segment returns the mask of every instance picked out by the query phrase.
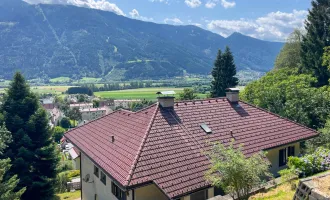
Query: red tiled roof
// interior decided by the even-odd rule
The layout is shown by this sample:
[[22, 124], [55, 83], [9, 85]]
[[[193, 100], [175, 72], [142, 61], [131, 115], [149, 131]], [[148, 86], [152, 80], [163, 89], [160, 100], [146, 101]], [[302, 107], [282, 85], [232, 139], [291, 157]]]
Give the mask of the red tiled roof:
[[[131, 187], [152, 181], [171, 198], [177, 197], [203, 187], [208, 187], [209, 183], [204, 180], [204, 173], [210, 164], [207, 158], [201, 154], [201, 150], [206, 150], [210, 147], [207, 142], [221, 141], [228, 144], [234, 137], [235, 145], [244, 144], [244, 153], [248, 156], [263, 150], [313, 137], [317, 135], [315, 131], [243, 102], [232, 104], [225, 98], [217, 98], [219, 99], [201, 100], [175, 103], [174, 108], [163, 108], [156, 104], [139, 112], [119, 111], [115, 112], [64, 134], [69, 140], [120, 183], [123, 187]], [[212, 134], [206, 134], [200, 126], [203, 122], [212, 130]], [[115, 134], [115, 142], [111, 143], [108, 138]]]

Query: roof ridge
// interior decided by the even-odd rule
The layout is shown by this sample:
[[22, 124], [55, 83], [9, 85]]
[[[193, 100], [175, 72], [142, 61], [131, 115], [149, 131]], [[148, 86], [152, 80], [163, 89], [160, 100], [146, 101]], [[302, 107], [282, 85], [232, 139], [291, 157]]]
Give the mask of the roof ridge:
[[253, 104], [240, 100], [239, 101], [255, 108], [263, 111], [267, 113], [275, 116], [285, 120], [293, 123], [297, 125], [310, 130], [314, 132], [319, 134], [319, 132], [314, 129], [313, 129], [302, 124], [298, 123], [297, 122], [282, 116], [280, 116], [280, 115], [269, 111], [263, 108], [261, 108]]
[[146, 130], [146, 132], [142, 140], [142, 142], [138, 150], [138, 152], [134, 159], [133, 164], [129, 172], [127, 179], [126, 178], [127, 185], [129, 185], [133, 175], [136, 168], [137, 163], [147, 139], [151, 128], [154, 121], [156, 115], [159, 109], [159, 104], [158, 102], [154, 104], [153, 103], [153, 107], [155, 105], [157, 106], [154, 112]]
[[214, 98], [210, 98], [200, 99], [186, 100], [180, 100], [174, 102], [176, 103], [182, 103], [189, 102], [204, 101], [214, 100], [221, 99], [226, 99], [226, 97], [218, 97]]
[[133, 113], [138, 113], [146, 110], [154, 106], [157, 106], [158, 104], [158, 102], [156, 102], [150, 105], [135, 112]]

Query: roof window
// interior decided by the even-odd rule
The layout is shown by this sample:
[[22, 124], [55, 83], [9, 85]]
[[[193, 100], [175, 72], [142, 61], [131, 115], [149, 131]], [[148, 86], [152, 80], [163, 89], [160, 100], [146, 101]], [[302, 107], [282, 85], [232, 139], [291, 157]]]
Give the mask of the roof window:
[[212, 130], [204, 123], [199, 126], [208, 134], [212, 133]]

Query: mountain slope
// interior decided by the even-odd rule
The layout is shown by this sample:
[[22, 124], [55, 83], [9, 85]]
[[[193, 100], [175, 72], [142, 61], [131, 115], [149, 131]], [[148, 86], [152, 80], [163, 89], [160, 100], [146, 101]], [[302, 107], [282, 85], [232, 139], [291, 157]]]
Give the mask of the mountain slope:
[[238, 69], [249, 69], [261, 71], [267, 71], [272, 68], [276, 56], [283, 44], [279, 43], [262, 41], [239, 34], [235, 34], [226, 38], [194, 26], [176, 26], [146, 22], [131, 19], [108, 12], [71, 6], [55, 5], [30, 5], [19, 0], [0, 0], [0, 55], [0, 78], [10, 78], [15, 70], [21, 70], [30, 78], [46, 75], [50, 77], [67, 76], [82, 76], [105, 77], [111, 78], [115, 74], [120, 74], [127, 79], [136, 78], [158, 78], [182, 75], [183, 69], [189, 73], [208, 74], [212, 67], [218, 48], [224, 49], [227, 44], [232, 49]]

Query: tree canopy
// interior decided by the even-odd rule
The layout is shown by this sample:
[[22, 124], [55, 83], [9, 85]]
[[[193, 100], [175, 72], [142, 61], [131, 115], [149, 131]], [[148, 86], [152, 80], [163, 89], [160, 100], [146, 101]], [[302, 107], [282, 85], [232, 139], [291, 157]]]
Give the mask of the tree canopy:
[[301, 47], [301, 54], [302, 64], [299, 70], [304, 73], [312, 73], [317, 79], [316, 86], [320, 87], [321, 86], [327, 85], [330, 77], [330, 73], [326, 67], [322, 65], [322, 56], [324, 52], [324, 47], [330, 46], [330, 29], [329, 31], [330, 23], [330, 0], [312, 0], [312, 8], [309, 13], [305, 22], [306, 35], [303, 36]]
[[303, 33], [300, 29], [295, 29], [293, 33], [290, 34], [287, 40], [287, 41], [281, 50], [277, 57], [274, 65], [274, 69], [278, 69], [286, 67], [294, 68], [298, 68], [301, 64], [301, 53], [300, 55], [301, 49], [301, 45]]
[[225, 96], [225, 91], [227, 88], [236, 86], [238, 83], [238, 78], [235, 77], [236, 73], [236, 67], [235, 65], [233, 56], [228, 46], [227, 46], [224, 53], [223, 53], [219, 50], [216, 58], [212, 72], [213, 79], [211, 83], [211, 97], [220, 97]]
[[299, 74], [297, 69], [290, 69], [284, 68], [267, 73], [264, 77], [247, 85], [240, 95], [241, 99], [257, 106], [263, 108], [280, 115], [312, 128], [318, 128], [323, 127], [330, 112], [330, 88], [325, 86], [325, 87], [318, 88], [312, 87], [317, 81], [317, 79], [308, 74]]
[[268, 170], [269, 170], [269, 163], [265, 160], [265, 156], [263, 153], [255, 154], [247, 158], [242, 152], [242, 146], [234, 149], [234, 141], [229, 146], [225, 147], [221, 142], [216, 142], [218, 143], [214, 143], [210, 151], [205, 154], [211, 159], [211, 168], [207, 171], [206, 175], [206, 179], [210, 181], [213, 186], [220, 187], [223, 189], [233, 197], [235, 196], [240, 200], [247, 200], [250, 194], [251, 190], [255, 187], [259, 186], [267, 177], [271, 177], [271, 175]]
[[184, 88], [183, 92], [179, 93], [179, 100], [192, 100], [197, 98], [197, 94], [195, 94], [194, 89], [188, 88]]
[[31, 91], [24, 78], [21, 73], [16, 73], [5, 96], [0, 109], [3, 114], [6, 127], [11, 133], [13, 142], [11, 142], [5, 150], [4, 157], [10, 158], [12, 166], [6, 176], [7, 177], [17, 174], [20, 180], [16, 188], [18, 191], [26, 186], [26, 190], [20, 199], [46, 199], [53, 196], [54, 192], [53, 183], [56, 176], [56, 167], [58, 162], [58, 158], [55, 151], [55, 145], [52, 139], [52, 134], [48, 124], [48, 120], [46, 112], [40, 105], [36, 96]]

